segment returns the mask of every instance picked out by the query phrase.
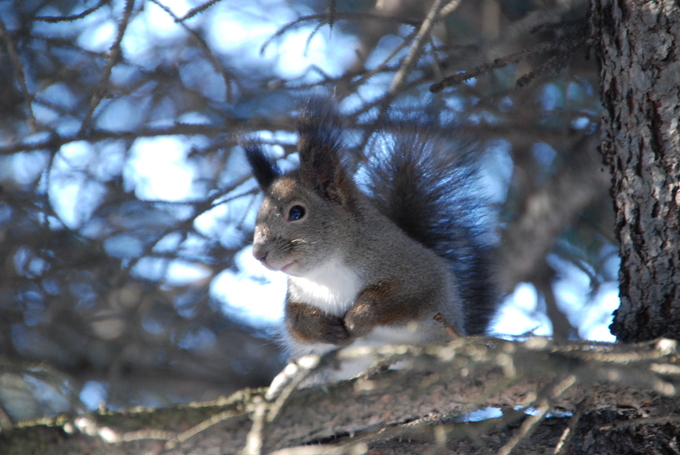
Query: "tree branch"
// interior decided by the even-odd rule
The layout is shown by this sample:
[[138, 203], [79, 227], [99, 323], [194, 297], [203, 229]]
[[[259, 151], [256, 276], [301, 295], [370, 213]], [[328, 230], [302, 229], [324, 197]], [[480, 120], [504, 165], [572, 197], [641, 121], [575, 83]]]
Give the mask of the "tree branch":
[[[140, 453], [153, 447], [153, 441], [164, 440], [167, 453], [205, 453], [201, 447], [220, 446], [224, 453], [237, 453], [251, 440], [247, 453], [307, 453], [299, 447], [312, 445], [318, 453], [344, 453], [352, 447], [381, 447], [389, 440], [408, 439], [419, 433], [419, 439], [432, 440], [452, 447], [468, 438], [476, 438], [491, 432], [500, 432], [505, 435], [495, 441], [497, 450], [507, 453], [527, 442], [532, 432], [556, 424], [554, 419], [542, 420], [547, 413], [556, 408], [577, 415], [618, 409], [622, 405], [646, 409], [649, 416], [654, 417], [653, 407], [677, 409], [680, 364], [676, 341], [664, 340], [636, 345], [618, 345], [582, 342], [558, 347], [542, 337], [516, 342], [487, 338], [460, 338], [445, 346], [392, 346], [376, 350], [350, 350], [335, 352], [316, 361], [304, 360], [267, 392], [245, 390], [218, 402], [192, 404], [164, 410], [133, 410], [117, 413], [106, 411], [78, 417], [62, 417], [20, 423], [11, 435], [0, 435], [0, 452], [16, 454], [16, 448], [39, 443], [40, 438], [54, 438], [62, 451], [82, 452], [86, 446], [92, 454]], [[367, 353], [383, 363], [399, 362], [410, 366], [403, 370], [378, 370], [353, 380], [295, 390], [290, 384], [298, 383], [301, 377], [331, 368], [335, 363]], [[529, 417], [510, 412], [506, 418], [485, 421], [486, 430], [451, 418], [488, 407], [538, 409], [538, 414]], [[568, 418], [554, 431], [553, 444], [564, 446]], [[630, 425], [658, 425], [660, 421], [644, 420]], [[249, 415], [259, 427], [252, 432]]]

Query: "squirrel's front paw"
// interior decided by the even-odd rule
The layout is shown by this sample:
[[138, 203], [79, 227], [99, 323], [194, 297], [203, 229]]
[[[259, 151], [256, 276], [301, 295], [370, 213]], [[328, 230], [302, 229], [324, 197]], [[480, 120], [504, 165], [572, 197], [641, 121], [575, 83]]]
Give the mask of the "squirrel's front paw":
[[343, 344], [349, 340], [350, 334], [341, 318], [333, 317], [332, 316], [322, 321], [318, 328], [318, 333], [319, 337], [317, 341], [333, 344]]
[[289, 333], [299, 341], [308, 343], [319, 342], [340, 345], [345, 343], [350, 339], [350, 334], [341, 318], [326, 313], [316, 308], [304, 304], [292, 303], [287, 303], [286, 322]]

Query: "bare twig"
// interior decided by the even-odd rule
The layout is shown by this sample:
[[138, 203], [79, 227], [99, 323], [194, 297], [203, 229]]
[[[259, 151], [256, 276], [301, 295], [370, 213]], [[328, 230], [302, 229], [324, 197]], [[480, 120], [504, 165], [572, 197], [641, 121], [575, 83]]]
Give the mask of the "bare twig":
[[[82, 140], [94, 142], [110, 139], [114, 139], [133, 140], [142, 137], [154, 137], [172, 135], [196, 135], [215, 136], [224, 134], [224, 130], [221, 126], [215, 125], [187, 124], [178, 123], [169, 127], [153, 128], [144, 128], [135, 132], [99, 130], [92, 130], [75, 134], [67, 134], [61, 135], [54, 133], [50, 135], [46, 135], [44, 139], [25, 142], [17, 142], [4, 147], [0, 147], [0, 155], [7, 155], [19, 152], [38, 150], [52, 149], [57, 150], [65, 144]], [[286, 127], [282, 123], [281, 127]]]
[[442, 7], [439, 13], [440, 17], [444, 17], [448, 15], [457, 9], [461, 3], [462, 0], [451, 0], [451, 1]]
[[77, 14], [66, 16], [36, 16], [33, 20], [51, 23], [56, 23], [60, 22], [73, 21], [86, 17], [100, 8], [105, 5], [111, 3], [111, 0], [100, 0], [100, 2], [94, 6], [83, 11]]
[[165, 446], [166, 450], [173, 448], [178, 444], [186, 441], [201, 432], [221, 422], [237, 416], [243, 415], [246, 411], [239, 411], [227, 410], [216, 414], [195, 426], [177, 435], [174, 438], [167, 442]]
[[[551, 41], [545, 42], [509, 55], [496, 59], [492, 62], [477, 66], [469, 71], [450, 76], [430, 86], [430, 91], [434, 93], [467, 80], [519, 61], [535, 55], [553, 50], [559, 51], [557, 55], [550, 57], [540, 66], [519, 78], [516, 83], [517, 88], [524, 87], [540, 75], [551, 72], [555, 72], [564, 67], [577, 51], [587, 46], [588, 42], [587, 24], [583, 20], [554, 25], [570, 31], [565, 36], [561, 36]], [[541, 27], [545, 23], [540, 23], [537, 27]]]
[[585, 410], [588, 409], [588, 405], [590, 401], [589, 398], [585, 398], [576, 407], [576, 409], [571, 418], [568, 424], [555, 447], [554, 452], [555, 455], [562, 455], [566, 453], [579, 421], [583, 415]]
[[253, 424], [246, 438], [246, 445], [241, 453], [245, 455], [259, 455], [263, 446], [265, 427], [274, 421], [290, 396], [310, 374], [320, 368], [326, 367], [329, 362], [334, 362], [336, 358], [336, 352], [331, 352], [322, 357], [315, 355], [308, 355], [289, 363], [273, 380], [263, 399], [257, 403], [252, 419]]
[[462, 82], [489, 72], [495, 69], [503, 67], [520, 61], [530, 56], [538, 53], [545, 52], [553, 48], [552, 43], [543, 43], [504, 57], [495, 59], [493, 62], [480, 65], [466, 72], [447, 77], [443, 80], [430, 86], [430, 91], [434, 93], [438, 92], [448, 87], [457, 85]]
[[163, 4], [158, 0], [150, 0], [157, 5], [173, 18], [173, 20], [185, 29], [195, 40], [208, 58], [216, 72], [221, 73], [225, 86], [227, 102], [232, 103], [232, 92], [231, 85], [232, 77], [221, 64], [217, 59], [203, 38], [194, 30], [188, 27], [181, 19], [177, 17], [171, 9]]
[[32, 110], [32, 96], [29, 92], [27, 86], [22, 63], [15, 43], [0, 17], [0, 36], [5, 42], [8, 54], [13, 67], [14, 73], [22, 93], [25, 100], [29, 126], [32, 132], [37, 132], [37, 123]]
[[391, 70], [387, 66], [390, 60], [391, 60], [408, 45], [417, 34], [417, 30], [414, 29], [410, 34], [406, 36], [403, 40], [377, 67], [373, 69], [368, 71], [363, 75], [355, 82], [349, 87], [355, 88], [361, 85], [374, 75], [380, 72]]
[[576, 39], [564, 46], [559, 46], [560, 53], [550, 58], [531, 72], [519, 78], [516, 83], [516, 87], [524, 87], [539, 76], [548, 73], [554, 73], [565, 67], [571, 58], [579, 49], [584, 49], [587, 45], [587, 36], [584, 36], [580, 39]]
[[118, 26], [117, 34], [114, 42], [109, 51], [109, 58], [103, 72], [102, 80], [92, 96], [89, 109], [83, 121], [79, 131], [79, 135], [90, 129], [90, 124], [95, 111], [108, 92], [108, 87], [112, 69], [117, 64], [121, 57], [121, 43], [123, 38], [133, 10], [134, 4], [134, 0], [126, 0], [124, 12]]
[[[316, 34], [326, 23], [322, 21], [318, 23], [315, 27], [309, 34], [307, 37], [304, 50], [304, 56], [306, 57], [313, 38]], [[329, 27], [332, 27], [332, 25], [329, 21]], [[322, 72], [318, 67], [317, 68]]]
[[246, 444], [240, 455], [260, 455], [264, 439], [265, 418], [268, 410], [268, 403], [263, 399], [258, 400], [260, 401], [255, 402], [256, 406], [252, 418], [253, 424], [246, 438]]
[[178, 20], [181, 22], [183, 22], [203, 12], [212, 6], [218, 3], [223, 0], [211, 0], [203, 4], [193, 8], [186, 13], [183, 17]]
[[671, 416], [647, 417], [618, 422], [602, 426], [598, 429], [601, 431], [613, 431], [636, 426], [666, 425], [672, 422], [675, 423], [680, 423], [680, 416], [676, 415]]
[[536, 408], [536, 412], [525, 420], [522, 424], [518, 432], [499, 450], [498, 455], [509, 455], [512, 450], [527, 436], [534, 430], [536, 426], [545, 416], [550, 409], [551, 400], [559, 397], [567, 390], [576, 383], [576, 376], [570, 375], [554, 387], [553, 392], [550, 397], [542, 400]]
[[447, 332], [451, 337], [452, 339], [456, 339], [461, 338], [461, 335], [450, 325], [446, 319], [441, 313], [437, 313], [434, 318], [436, 321], [442, 324]]
[[443, 75], [441, 65], [441, 63], [439, 59], [434, 41], [431, 35], [430, 35], [428, 40], [430, 45], [430, 53], [432, 57], [432, 69], [435, 80], [439, 80], [443, 79]]
[[11, 419], [5, 410], [0, 405], [0, 431], [8, 432], [12, 430], [13, 426], [13, 423]]
[[337, 14], [336, 7], [336, 0], [329, 0], [328, 13], [329, 16], [328, 23], [331, 30], [335, 22], [336, 12]]
[[[301, 23], [316, 20], [321, 20], [325, 23], [329, 22], [329, 17], [328, 13], [320, 13], [301, 17], [277, 30], [260, 48], [260, 53], [263, 54], [267, 47], [276, 39], [284, 34], [289, 30], [301, 24]], [[382, 21], [402, 23], [409, 25], [416, 26], [417, 22], [411, 19], [390, 17], [377, 14], [363, 13], [358, 14], [348, 13], [341, 13], [336, 11], [334, 15], [335, 19], [368, 19]]]
[[[321, 362], [321, 358], [317, 355], [306, 356], [293, 362], [289, 363], [288, 367], [274, 379], [265, 397], [268, 401], [276, 398], [267, 416], [267, 422], [273, 422], [278, 415], [284, 404], [294, 390], [316, 369], [323, 366], [328, 363], [329, 355], [334, 359], [335, 357], [335, 351], [324, 357], [323, 365]], [[280, 379], [281, 374], [286, 376]], [[279, 385], [276, 388], [275, 384]]]
[[395, 75], [393, 80], [388, 90], [388, 93], [394, 95], [402, 84], [415, 59], [420, 55], [423, 44], [429, 34], [431, 29], [434, 24], [439, 12], [440, 5], [443, 0], [435, 0], [419, 30], [409, 52], [402, 62], [398, 71]]

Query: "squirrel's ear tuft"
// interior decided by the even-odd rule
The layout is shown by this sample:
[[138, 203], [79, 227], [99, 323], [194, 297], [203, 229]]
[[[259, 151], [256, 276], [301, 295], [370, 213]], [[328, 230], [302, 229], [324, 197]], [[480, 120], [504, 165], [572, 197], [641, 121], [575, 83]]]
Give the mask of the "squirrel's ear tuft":
[[281, 172], [277, 164], [269, 157], [265, 154], [260, 145], [248, 140], [241, 140], [241, 144], [245, 151], [248, 162], [255, 177], [260, 187], [264, 190], [270, 187], [274, 180], [281, 176]]
[[346, 201], [346, 186], [348, 182], [340, 157], [341, 141], [341, 123], [333, 99], [325, 98], [314, 98], [307, 102], [301, 110], [298, 122], [298, 149], [300, 157], [300, 171], [302, 179], [316, 190], [323, 197], [334, 202], [342, 204]]

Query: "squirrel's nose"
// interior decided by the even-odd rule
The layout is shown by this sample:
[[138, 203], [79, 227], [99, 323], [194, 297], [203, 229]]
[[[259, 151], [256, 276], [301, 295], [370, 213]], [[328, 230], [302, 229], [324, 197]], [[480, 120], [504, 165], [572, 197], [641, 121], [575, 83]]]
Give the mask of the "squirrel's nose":
[[252, 253], [255, 258], [256, 259], [261, 262], [265, 261], [268, 254], [268, 250], [267, 252], [264, 248], [258, 248], [256, 245], [253, 249]]

